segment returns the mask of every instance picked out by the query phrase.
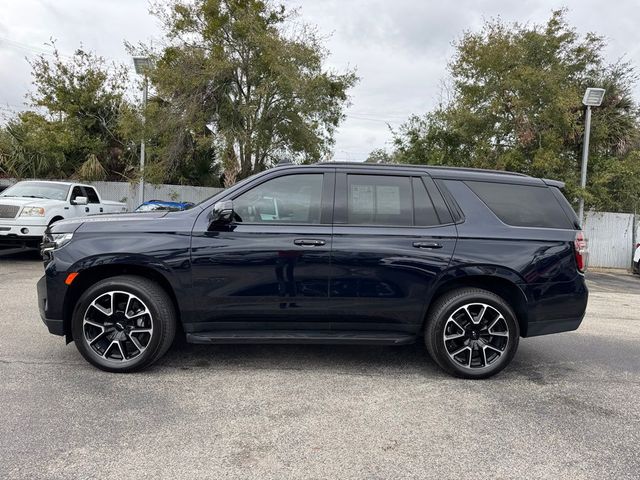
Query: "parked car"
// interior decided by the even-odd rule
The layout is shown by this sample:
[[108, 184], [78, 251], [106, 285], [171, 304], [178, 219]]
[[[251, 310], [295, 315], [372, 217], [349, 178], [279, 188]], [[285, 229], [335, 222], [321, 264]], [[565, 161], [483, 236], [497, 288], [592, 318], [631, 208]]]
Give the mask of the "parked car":
[[584, 279], [586, 243], [573, 210], [561, 192], [563, 183], [504, 172], [432, 167], [333, 163], [304, 166], [281, 166], [251, 177], [186, 211], [123, 215], [58, 222], [48, 230], [44, 246], [45, 276], [37, 283], [40, 312], [50, 332], [75, 342], [82, 355], [96, 367], [113, 372], [131, 372], [150, 365], [167, 351], [180, 323], [188, 342], [207, 344], [232, 343], [307, 343], [399, 345], [425, 340], [429, 355], [448, 373], [467, 378], [486, 378], [505, 368], [516, 352], [520, 338], [576, 330], [584, 317], [588, 294]]
[[143, 203], [135, 209], [135, 212], [164, 211], [181, 211], [186, 210], [192, 208], [195, 204], [191, 202], [178, 202], [158, 200], [151, 200]]
[[65, 182], [41, 181], [21, 181], [3, 191], [0, 195], [0, 246], [23, 246], [37, 248], [41, 242], [46, 228], [59, 220], [81, 217], [94, 214], [122, 212], [126, 211], [126, 205], [122, 203], [102, 200], [96, 189], [92, 186]]

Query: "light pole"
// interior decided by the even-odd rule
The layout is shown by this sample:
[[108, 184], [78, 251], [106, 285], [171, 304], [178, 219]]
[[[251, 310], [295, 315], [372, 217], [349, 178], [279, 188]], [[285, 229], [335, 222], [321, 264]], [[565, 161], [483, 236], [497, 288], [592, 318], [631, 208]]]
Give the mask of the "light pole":
[[[584, 190], [586, 186], [589, 146], [591, 121], [591, 107], [597, 107], [601, 105], [606, 90], [602, 88], [587, 88], [584, 95], [582, 102], [586, 106], [585, 121], [585, 127], [582, 157], [581, 174], [581, 188]], [[579, 220], [582, 227], [584, 223], [584, 194], [581, 194], [579, 205]]]
[[[147, 71], [151, 65], [151, 60], [147, 57], [137, 56], [133, 58], [136, 74], [143, 74], [143, 126], [146, 121], [146, 107], [148, 91], [148, 82]], [[145, 137], [143, 132], [140, 150], [140, 181], [139, 200], [139, 204], [144, 203], [144, 176], [145, 154]]]

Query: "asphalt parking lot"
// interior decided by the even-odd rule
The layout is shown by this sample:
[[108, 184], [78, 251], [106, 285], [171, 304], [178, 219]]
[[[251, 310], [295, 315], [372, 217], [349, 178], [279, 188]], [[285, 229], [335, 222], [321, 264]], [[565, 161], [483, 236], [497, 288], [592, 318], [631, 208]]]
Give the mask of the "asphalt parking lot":
[[0, 479], [97, 478], [105, 479], [150, 478], [380, 478], [637, 478], [640, 465], [640, 277], [606, 273], [589, 274], [591, 297], [586, 320], [577, 332], [522, 340], [513, 364], [498, 376], [486, 381], [455, 380], [440, 372], [427, 356], [423, 345], [403, 347], [259, 346], [213, 346], [177, 345], [155, 366], [140, 374], [116, 375], [97, 371], [83, 360], [73, 345], [65, 346], [62, 339], [48, 334], [37, 313], [35, 283], [42, 273], [42, 264], [32, 255], [0, 257]]

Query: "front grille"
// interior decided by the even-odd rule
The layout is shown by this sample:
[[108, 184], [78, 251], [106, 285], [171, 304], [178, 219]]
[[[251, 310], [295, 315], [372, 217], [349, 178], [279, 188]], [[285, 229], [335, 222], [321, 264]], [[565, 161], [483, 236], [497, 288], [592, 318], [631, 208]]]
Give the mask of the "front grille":
[[4, 205], [0, 204], [0, 218], [15, 218], [19, 210], [19, 206], [8, 205]]

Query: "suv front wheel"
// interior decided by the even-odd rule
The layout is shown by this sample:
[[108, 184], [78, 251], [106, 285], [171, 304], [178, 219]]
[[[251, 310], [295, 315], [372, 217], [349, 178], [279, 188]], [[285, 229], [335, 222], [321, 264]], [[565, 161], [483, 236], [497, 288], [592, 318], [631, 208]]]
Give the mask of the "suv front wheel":
[[100, 281], [85, 291], [77, 302], [72, 319], [72, 335], [78, 349], [85, 359], [100, 369], [112, 372], [129, 372], [139, 370], [153, 363], [167, 351], [173, 340], [176, 328], [176, 316], [173, 304], [166, 292], [156, 283], [146, 278], [134, 276], [117, 276]]
[[446, 371], [460, 377], [474, 379], [487, 378], [499, 372], [510, 363], [517, 350], [520, 335], [518, 322], [512, 309], [506, 301], [494, 293], [476, 288], [461, 288], [446, 293], [436, 300], [429, 312], [425, 329], [425, 340], [428, 352], [435, 362]]

